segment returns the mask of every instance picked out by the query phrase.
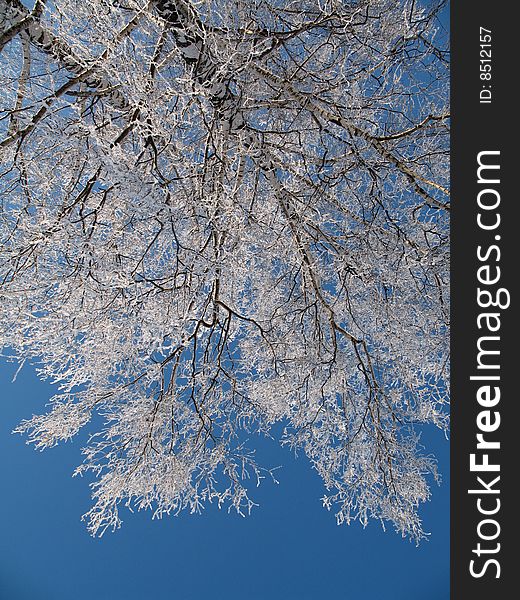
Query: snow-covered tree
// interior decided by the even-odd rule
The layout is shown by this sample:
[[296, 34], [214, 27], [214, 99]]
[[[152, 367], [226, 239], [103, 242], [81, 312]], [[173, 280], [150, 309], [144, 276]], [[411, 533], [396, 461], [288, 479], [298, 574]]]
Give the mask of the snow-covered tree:
[[19, 428], [40, 450], [72, 437], [91, 420], [105, 423], [84, 450], [85, 458], [77, 473], [94, 472], [94, 505], [87, 518], [93, 534], [119, 525], [118, 506], [126, 503], [162, 514], [215, 502], [246, 513], [253, 504], [246, 485], [248, 476], [263, 477], [264, 467], [255, 463], [250, 432], [284, 431], [280, 442], [303, 451], [325, 482], [324, 506], [335, 511], [338, 522], [374, 517], [417, 539], [423, 534], [417, 508], [429, 495], [428, 483], [436, 464], [418, 443], [424, 423], [446, 428], [449, 333], [448, 56], [441, 18], [444, 3], [404, 0], [67, 0], [0, 0], [0, 149], [0, 344], [6, 355], [37, 364], [40, 376], [60, 386], [49, 413], [23, 422]]

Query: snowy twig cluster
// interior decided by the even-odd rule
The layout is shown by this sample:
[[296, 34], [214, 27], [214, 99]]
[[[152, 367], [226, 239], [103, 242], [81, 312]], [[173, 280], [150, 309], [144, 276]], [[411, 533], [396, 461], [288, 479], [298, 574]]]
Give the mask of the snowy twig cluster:
[[246, 480], [260, 481], [266, 474], [245, 443], [247, 432], [271, 433], [275, 424], [283, 424], [282, 443], [303, 451], [325, 482], [324, 506], [335, 511], [339, 523], [375, 518], [418, 540], [423, 534], [416, 508], [429, 497], [428, 478], [436, 464], [418, 444], [422, 425], [447, 426], [449, 325], [448, 54], [442, 21], [443, 3], [387, 0], [72, 0], [0, 1], [0, 297], [0, 346], [17, 358], [37, 363], [40, 375], [59, 385], [49, 413], [23, 422], [19, 428], [41, 450], [72, 437], [93, 418], [103, 425], [84, 450], [85, 461], [77, 473], [94, 472], [94, 506], [87, 516], [93, 534], [120, 525], [119, 504], [152, 509], [157, 516], [216, 502], [244, 513], [252, 508]]

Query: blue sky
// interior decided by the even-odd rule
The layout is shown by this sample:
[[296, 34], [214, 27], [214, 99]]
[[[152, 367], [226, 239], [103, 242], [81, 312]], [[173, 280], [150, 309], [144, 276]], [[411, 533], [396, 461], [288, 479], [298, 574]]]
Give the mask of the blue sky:
[[100, 539], [91, 538], [79, 517], [91, 507], [88, 480], [70, 477], [73, 470], [81, 461], [81, 439], [40, 453], [25, 444], [22, 436], [9, 434], [21, 419], [42, 411], [53, 390], [49, 385], [39, 382], [30, 367], [24, 367], [15, 384], [10, 384], [16, 366], [0, 365], [0, 457], [2, 473], [2, 492], [0, 496], [0, 600], [206, 600], [320, 600], [329, 598], [351, 600], [449, 600], [449, 445], [439, 432], [428, 432], [422, 437], [429, 450], [436, 454], [445, 483], [433, 489], [433, 500], [420, 511], [431, 537], [418, 548], [392, 531], [384, 533], [376, 522], [364, 529], [358, 525], [337, 527], [333, 514], [321, 508], [322, 484], [303, 457], [295, 460], [290, 452], [266, 441], [259, 441], [259, 456], [267, 465], [284, 465], [278, 472], [279, 486], [267, 481], [252, 496], [261, 504], [248, 519], [210, 507], [203, 516], [182, 515], [152, 522], [150, 512], [131, 514], [123, 510], [123, 528]]
[[10, 434], [19, 421], [43, 410], [53, 388], [38, 381], [30, 367], [24, 367], [15, 384], [10, 384], [16, 366], [1, 364], [0, 369], [0, 459], [2, 473], [0, 499], [0, 600], [269, 600], [449, 600], [449, 447], [441, 432], [426, 431], [423, 437], [426, 447], [437, 456], [444, 482], [441, 487], [433, 486], [433, 500], [421, 509], [426, 529], [432, 536], [418, 548], [390, 530], [385, 533], [376, 522], [364, 529], [357, 524], [338, 527], [332, 514], [321, 508], [322, 484], [303, 457], [297, 460], [286, 450], [264, 440], [258, 443], [260, 461], [267, 465], [284, 465], [277, 473], [279, 486], [267, 481], [252, 495], [261, 505], [246, 519], [210, 507], [203, 516], [182, 515], [152, 522], [150, 513], [123, 514], [123, 528], [100, 539], [91, 538], [80, 518], [91, 506], [88, 480], [70, 477], [81, 460], [81, 439], [41, 453], [24, 444], [24, 438]]

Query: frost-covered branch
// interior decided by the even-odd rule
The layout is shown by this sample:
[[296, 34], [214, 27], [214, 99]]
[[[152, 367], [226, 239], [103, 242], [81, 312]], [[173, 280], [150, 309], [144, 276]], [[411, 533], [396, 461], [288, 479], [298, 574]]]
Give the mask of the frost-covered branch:
[[325, 483], [324, 506], [335, 511], [338, 522], [374, 518], [393, 523], [400, 532], [419, 540], [422, 532], [417, 506], [428, 498], [436, 465], [419, 443], [422, 426], [447, 427], [449, 323], [449, 122], [446, 36], [436, 5], [385, 0], [288, 2], [131, 0], [125, 2], [65, 0], [36, 3], [31, 11], [18, 0], [0, 0], [1, 62], [0, 153], [0, 345], [21, 360], [28, 359], [59, 388], [48, 413], [25, 421], [18, 427], [39, 450], [71, 438], [89, 422], [103, 423], [84, 451], [86, 460], [76, 473], [93, 472], [95, 505], [86, 517], [94, 534], [119, 525], [121, 504], [152, 509], [156, 515], [198, 510], [210, 501], [245, 514], [254, 506], [248, 479], [257, 484], [270, 470], [257, 464], [250, 448], [252, 433], [270, 434], [283, 423], [281, 443], [304, 452]]

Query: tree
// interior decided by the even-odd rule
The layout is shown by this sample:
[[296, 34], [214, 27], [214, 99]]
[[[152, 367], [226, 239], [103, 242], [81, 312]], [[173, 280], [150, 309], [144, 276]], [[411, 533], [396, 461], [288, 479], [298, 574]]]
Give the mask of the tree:
[[269, 434], [277, 423], [283, 425], [282, 443], [303, 451], [325, 482], [324, 506], [334, 509], [339, 523], [372, 518], [392, 522], [400, 533], [418, 539], [423, 535], [417, 508], [429, 495], [428, 481], [436, 463], [418, 443], [423, 423], [446, 428], [449, 330], [448, 54], [441, 19], [445, 3], [385, 0], [227, 0], [223, 2], [174, 0], [38, 0], [30, 7], [18, 0], [0, 0], [3, 99], [1, 108], [0, 345], [9, 356], [38, 364], [39, 374], [60, 386], [49, 413], [23, 422], [19, 427], [40, 450], [72, 437], [97, 414], [104, 422], [84, 450], [85, 460], [76, 473], [94, 472], [94, 506], [87, 516], [92, 534], [119, 525], [118, 506], [123, 502], [163, 514], [214, 502], [244, 512], [252, 508], [245, 479], [266, 476], [245, 444], [244, 431]]

